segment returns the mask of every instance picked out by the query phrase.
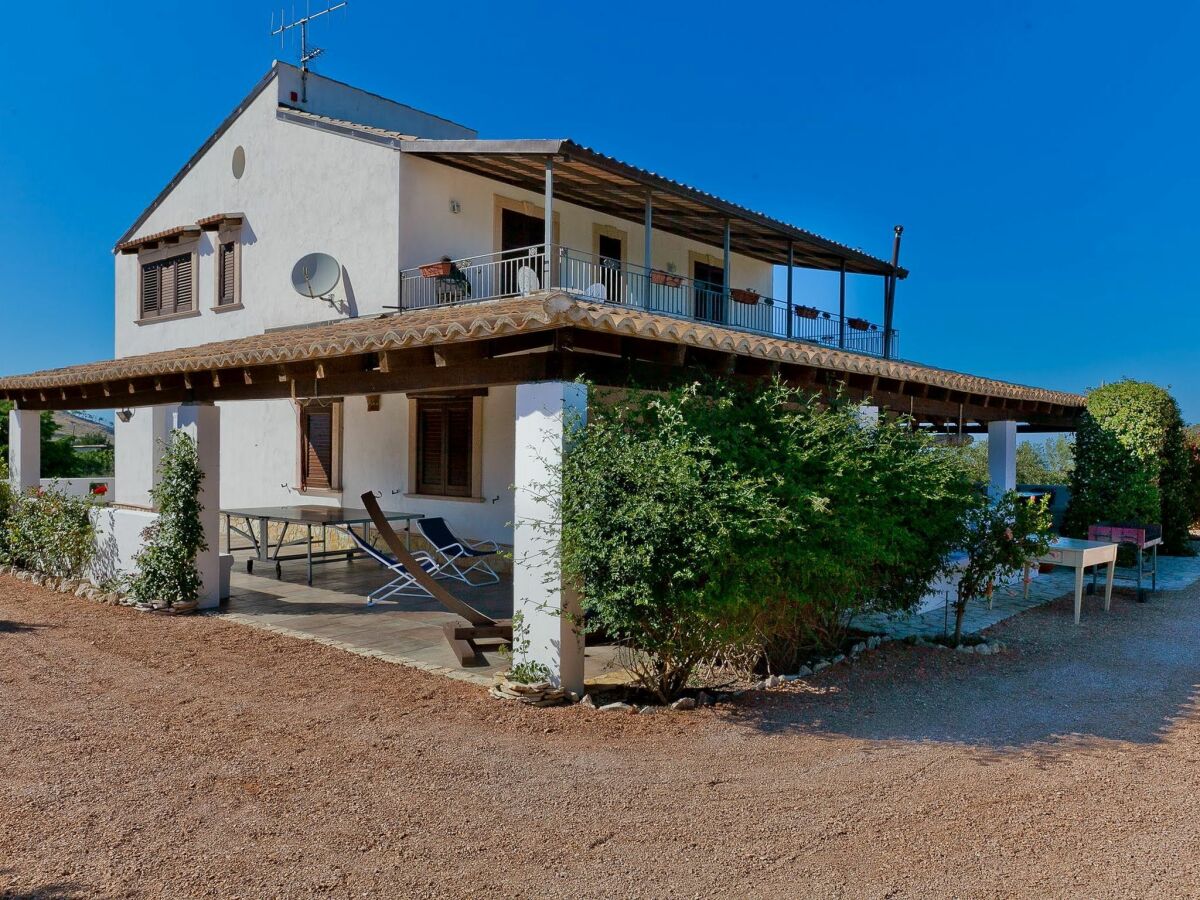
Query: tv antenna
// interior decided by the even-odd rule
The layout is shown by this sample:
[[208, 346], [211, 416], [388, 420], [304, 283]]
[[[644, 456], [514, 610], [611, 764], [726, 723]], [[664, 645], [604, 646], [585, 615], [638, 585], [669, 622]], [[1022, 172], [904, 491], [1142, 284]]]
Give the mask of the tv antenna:
[[344, 0], [315, 13], [310, 12], [298, 19], [288, 22], [282, 8], [279, 27], [275, 27], [273, 11], [271, 18], [271, 36], [279, 35], [281, 39], [281, 50], [284, 46], [287, 32], [298, 27], [300, 31], [300, 64], [302, 84], [301, 102], [306, 102], [306, 82], [308, 70], [308, 63], [324, 53], [324, 48], [310, 47], [308, 43], [308, 26], [310, 22], [320, 17], [347, 6], [349, 0]]

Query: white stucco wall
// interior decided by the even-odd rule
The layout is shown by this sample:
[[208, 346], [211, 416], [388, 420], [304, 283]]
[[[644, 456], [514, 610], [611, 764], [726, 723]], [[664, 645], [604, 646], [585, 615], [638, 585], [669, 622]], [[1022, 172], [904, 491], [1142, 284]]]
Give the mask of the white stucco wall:
[[114, 577], [131, 574], [136, 570], [134, 556], [142, 547], [142, 531], [157, 519], [157, 515], [149, 511], [110, 506], [92, 510], [92, 520], [96, 528], [96, 554], [89, 574], [92, 580], [98, 584]]
[[[316, 251], [332, 254], [343, 266], [342, 280], [332, 295], [353, 313], [377, 312], [396, 301], [399, 274], [395, 265], [398, 227], [397, 166], [395, 150], [277, 121], [276, 92], [264, 90], [136, 231], [138, 236], [163, 231], [220, 212], [241, 212], [246, 216], [241, 235], [241, 309], [214, 312], [216, 284], [215, 232], [201, 234], [198, 264], [198, 316], [139, 325], [137, 303], [138, 255], [115, 256], [116, 355], [122, 356], [255, 334], [274, 327], [341, 318], [343, 314], [326, 303], [303, 298], [292, 289], [290, 277], [294, 265], [301, 256]], [[233, 177], [232, 155], [238, 145], [244, 148], [247, 163], [241, 179]]]
[[[52, 478], [40, 478], [42, 488], [56, 490], [69, 497], [92, 497], [93, 501], [99, 503], [107, 503], [111, 501], [116, 478], [102, 477]], [[92, 488], [97, 485], [104, 485], [108, 490], [103, 494], [93, 494]]]
[[379, 411], [367, 412], [366, 397], [347, 397], [344, 404], [342, 465], [343, 490], [337, 495], [303, 493], [298, 486], [298, 427], [295, 407], [289, 400], [222, 403], [221, 507], [236, 508], [300, 504], [359, 506], [362, 492], [379, 491], [381, 507], [442, 517], [465, 537], [511, 543], [514, 454], [514, 387], [492, 387], [482, 403], [482, 421], [475, 424], [482, 429], [482, 501], [408, 497], [409, 399], [403, 394], [383, 394]]
[[151, 504], [149, 492], [155, 482], [155, 476], [160, 458], [170, 431], [174, 406], [156, 406], [132, 410], [130, 420], [124, 423], [119, 417], [114, 419], [114, 468], [116, 480], [113, 502], [128, 506], [149, 508]]

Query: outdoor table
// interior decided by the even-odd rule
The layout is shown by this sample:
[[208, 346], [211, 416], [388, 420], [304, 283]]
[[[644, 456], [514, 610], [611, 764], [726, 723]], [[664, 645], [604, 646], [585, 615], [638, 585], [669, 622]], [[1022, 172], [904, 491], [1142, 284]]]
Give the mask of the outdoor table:
[[[1107, 573], [1104, 608], [1106, 612], [1110, 609], [1112, 589], [1118, 549], [1118, 544], [1067, 538], [1057, 538], [1050, 544], [1048, 552], [1033, 562], [1068, 566], [1075, 569], [1074, 606], [1075, 624], [1080, 625], [1085, 568], [1107, 564]], [[1028, 593], [1028, 566], [1025, 575], [1026, 593]]]
[[[313, 565], [340, 559], [350, 560], [361, 554], [357, 549], [326, 550], [325, 529], [330, 526], [350, 529], [361, 525], [363, 539], [367, 541], [371, 518], [366, 509], [352, 507], [302, 505], [220, 510], [226, 518], [226, 545], [232, 552], [231, 534], [236, 533], [250, 540], [256, 556], [247, 561], [247, 572], [253, 572], [254, 562], [275, 563], [276, 578], [281, 578], [283, 560], [307, 559], [307, 583], [311, 586]], [[405, 521], [406, 542], [409, 542], [411, 521], [423, 517], [420, 513], [383, 511], [387, 521]], [[273, 547], [269, 537], [269, 525], [272, 521], [284, 525], [277, 541]], [[305, 529], [306, 537], [287, 540], [288, 532], [294, 526]], [[313, 527], [321, 528], [321, 550], [314, 552]], [[282, 548], [304, 545], [306, 552], [280, 555]], [[243, 529], [232, 524], [234, 518], [244, 520], [247, 526]], [[257, 535], [254, 527], [257, 522]]]

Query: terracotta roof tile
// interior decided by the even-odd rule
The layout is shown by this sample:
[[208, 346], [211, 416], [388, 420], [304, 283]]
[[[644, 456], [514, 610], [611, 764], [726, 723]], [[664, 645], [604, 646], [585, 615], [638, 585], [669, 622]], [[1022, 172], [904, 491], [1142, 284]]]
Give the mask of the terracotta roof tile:
[[0, 392], [63, 388], [131, 378], [333, 358], [367, 352], [476, 340], [515, 333], [569, 327], [626, 335], [717, 350], [844, 373], [856, 373], [918, 383], [970, 393], [1082, 408], [1085, 398], [1076, 394], [1031, 387], [895, 360], [888, 360], [800, 341], [754, 335], [709, 324], [683, 320], [616, 305], [588, 302], [560, 293], [544, 293], [535, 296], [428, 308], [365, 318], [350, 319], [89, 364], [0, 378]]

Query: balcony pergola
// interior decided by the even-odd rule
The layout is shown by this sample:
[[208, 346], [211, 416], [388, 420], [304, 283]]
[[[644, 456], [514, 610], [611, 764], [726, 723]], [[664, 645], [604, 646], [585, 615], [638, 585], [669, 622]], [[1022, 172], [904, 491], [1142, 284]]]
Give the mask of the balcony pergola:
[[[654, 229], [724, 248], [724, 271], [728, 272], [731, 252], [787, 268], [787, 327], [792, 325], [794, 267], [840, 272], [838, 321], [845, 322], [846, 274], [874, 275], [883, 278], [883, 357], [893, 356], [892, 340], [895, 282], [908, 274], [897, 263], [900, 230], [897, 226], [892, 263], [673, 180], [623, 162], [567, 139], [497, 140], [441, 140], [411, 139], [396, 142], [399, 151], [545, 195], [545, 246], [552, 245], [553, 202], [557, 199], [626, 220], [644, 222], [645, 260], [651, 260]], [[727, 278], [723, 290], [727, 302], [730, 289]], [[845, 346], [845, 325], [838, 345]]]

